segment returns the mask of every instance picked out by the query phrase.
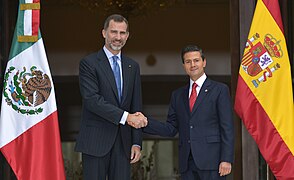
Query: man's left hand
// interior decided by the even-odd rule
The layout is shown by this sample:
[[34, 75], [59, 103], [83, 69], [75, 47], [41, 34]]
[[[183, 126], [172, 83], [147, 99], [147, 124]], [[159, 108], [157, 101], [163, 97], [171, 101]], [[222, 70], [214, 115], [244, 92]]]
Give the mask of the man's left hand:
[[133, 145], [131, 149], [131, 162], [129, 163], [134, 163], [140, 160], [141, 154], [141, 150], [139, 146]]
[[220, 176], [225, 176], [231, 173], [231, 169], [232, 169], [231, 163], [227, 162], [221, 162], [219, 166], [219, 172]]

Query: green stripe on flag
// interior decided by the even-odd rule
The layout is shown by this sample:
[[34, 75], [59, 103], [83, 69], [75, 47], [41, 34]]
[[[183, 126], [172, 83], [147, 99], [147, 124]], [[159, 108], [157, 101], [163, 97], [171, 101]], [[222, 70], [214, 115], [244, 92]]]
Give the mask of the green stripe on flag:
[[[33, 45], [36, 42], [18, 42], [18, 36], [23, 36], [24, 34], [24, 12], [26, 11], [20, 10], [20, 6], [19, 4], [18, 16], [16, 25], [13, 38], [12, 45], [10, 51], [9, 60], [13, 59], [16, 56], [26, 49]], [[38, 38], [39, 39], [41, 38], [41, 34], [39, 29]], [[20, 4], [21, 4], [25, 3], [25, 0], [20, 0]]]

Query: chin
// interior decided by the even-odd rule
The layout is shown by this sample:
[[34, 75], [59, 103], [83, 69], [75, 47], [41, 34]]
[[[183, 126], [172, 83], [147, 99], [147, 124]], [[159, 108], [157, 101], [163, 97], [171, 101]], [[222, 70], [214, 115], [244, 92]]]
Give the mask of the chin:
[[111, 49], [115, 51], [120, 51], [121, 50], [123, 46], [116, 46], [110, 45]]

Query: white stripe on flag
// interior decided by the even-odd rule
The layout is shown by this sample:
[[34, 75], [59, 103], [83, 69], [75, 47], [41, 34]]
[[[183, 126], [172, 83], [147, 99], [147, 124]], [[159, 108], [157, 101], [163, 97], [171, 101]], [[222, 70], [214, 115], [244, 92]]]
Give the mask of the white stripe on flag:
[[[42, 104], [43, 112], [39, 114], [31, 115], [22, 114], [13, 110], [11, 106], [8, 105], [5, 101], [5, 97], [2, 96], [1, 118], [0, 123], [0, 148], [1, 148], [18, 137], [20, 135], [36, 124], [44, 119], [55, 111], [57, 110], [55, 99], [55, 95], [53, 83], [45, 51], [43, 44], [42, 38], [41, 38], [29, 48], [25, 50], [15, 57], [8, 62], [7, 67], [8, 68], [12, 66], [17, 67], [15, 68], [21, 70], [25, 67], [30, 67], [35, 66], [42, 70], [46, 74], [48, 75], [51, 81], [52, 87], [50, 95], [46, 102]], [[9, 78], [8, 83], [12, 82], [13, 75], [10, 75]], [[32, 109], [36, 109], [33, 106]]]
[[[25, 10], [24, 13], [24, 35], [27, 36], [32, 36], [32, 10]], [[33, 3], [33, 0], [25, 0], [25, 3]]]
[[24, 35], [27, 36], [32, 36], [32, 10], [25, 10], [24, 13]]

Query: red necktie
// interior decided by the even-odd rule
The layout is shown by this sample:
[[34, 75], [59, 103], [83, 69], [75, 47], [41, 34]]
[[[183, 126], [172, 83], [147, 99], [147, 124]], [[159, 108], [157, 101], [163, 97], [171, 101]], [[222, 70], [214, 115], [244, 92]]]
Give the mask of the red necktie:
[[197, 96], [197, 94], [196, 89], [197, 85], [198, 84], [194, 83], [193, 82], [192, 89], [189, 101], [190, 109], [191, 113], [193, 108], [193, 107], [195, 103]]

